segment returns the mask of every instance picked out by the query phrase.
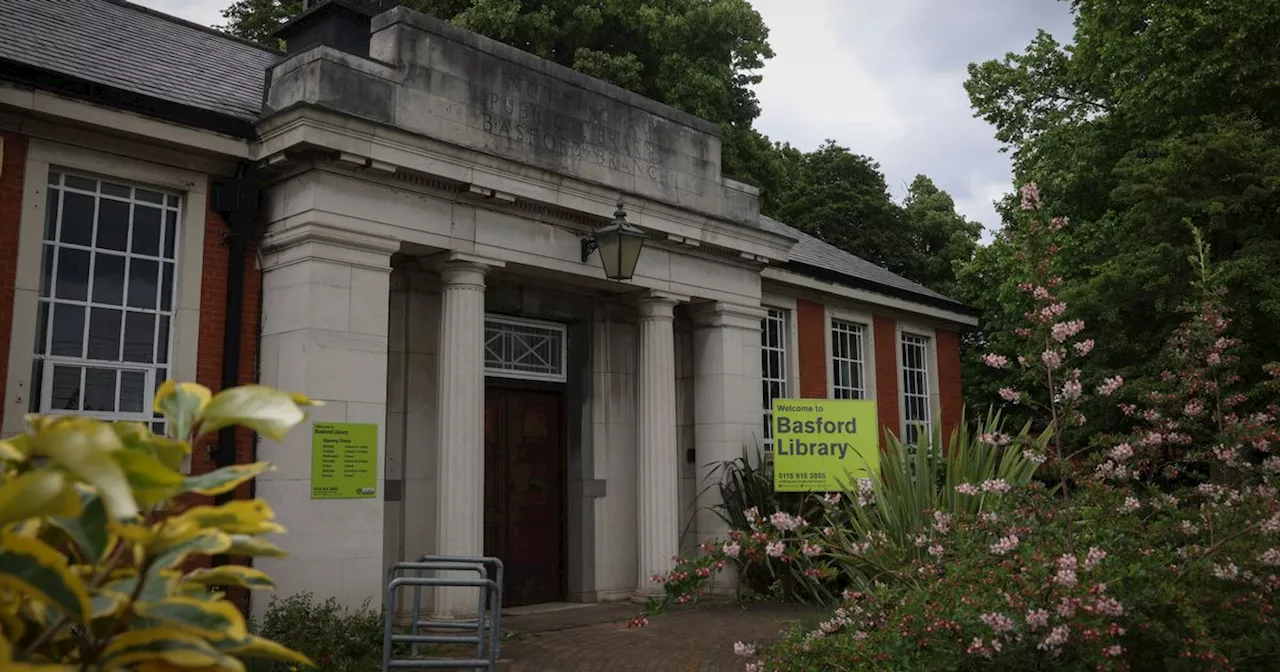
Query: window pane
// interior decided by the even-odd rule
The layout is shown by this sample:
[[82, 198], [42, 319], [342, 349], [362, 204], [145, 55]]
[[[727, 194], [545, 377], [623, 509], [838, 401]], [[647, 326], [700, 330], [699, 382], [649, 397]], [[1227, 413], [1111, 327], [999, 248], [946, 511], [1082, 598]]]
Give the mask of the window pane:
[[120, 397], [119, 408], [120, 412], [139, 413], [144, 412], [144, 399], [146, 395], [146, 376], [144, 372], [138, 371], [121, 371], [120, 376]]
[[132, 258], [129, 265], [128, 302], [129, 307], [155, 309], [156, 305], [158, 273], [158, 262], [151, 260]]
[[50, 410], [68, 410], [72, 411], [79, 410], [81, 375], [81, 369], [77, 367], [55, 366], [53, 375], [50, 405]]
[[[160, 294], [160, 309], [166, 311], [171, 310], [172, 306], [173, 293], [174, 265], [170, 263], [164, 263], [162, 266], [162, 280]], [[558, 350], [556, 354], [558, 356]]]
[[167, 258], [171, 259], [175, 258], [175, 247], [177, 231], [176, 221], [178, 212], [170, 210], [165, 212], [164, 255]]
[[158, 363], [168, 363], [169, 337], [169, 332], [170, 318], [160, 315], [157, 335], [157, 339], [155, 344], [156, 350], [156, 356], [155, 361]]
[[49, 178], [48, 183], [51, 185], [59, 185], [61, 181], [62, 174], [51, 170], [49, 174]]
[[[135, 204], [133, 218], [133, 234], [131, 244], [131, 252], [152, 256], [158, 256], [160, 249], [161, 209], [157, 208]], [[140, 189], [139, 194], [144, 193]]]
[[89, 251], [65, 248], [59, 248], [57, 255], [56, 297], [59, 298], [82, 301], [87, 300], [90, 255]]
[[83, 357], [83, 348], [85, 309], [81, 306], [66, 304], [55, 304], [54, 313], [51, 355], [60, 356]]
[[92, 308], [90, 315], [90, 322], [88, 351], [87, 358], [92, 359], [118, 361], [120, 357], [120, 348], [122, 311], [99, 308]]
[[127, 250], [130, 205], [126, 202], [115, 201], [110, 199], [101, 199], [99, 206], [99, 217], [96, 238], [96, 246], [100, 248], [121, 251]]
[[31, 389], [33, 393], [29, 395], [28, 413], [40, 413], [42, 409], [40, 405], [42, 401], [39, 392], [43, 390], [44, 361], [38, 358], [32, 360], [32, 368]]
[[54, 260], [55, 248], [51, 245], [44, 245], [42, 263], [41, 296], [46, 297], [50, 296], [54, 267]]
[[94, 264], [93, 301], [97, 303], [117, 306], [123, 303], [125, 268], [125, 257], [118, 255], [102, 253], [95, 254]]
[[69, 192], [63, 192], [63, 210], [61, 220], [61, 228], [59, 239], [63, 242], [86, 246], [91, 245], [95, 197], [87, 195]]
[[135, 199], [158, 204], [162, 203], [162, 194], [152, 191], [141, 189], [137, 189], [135, 193]]
[[[41, 301], [38, 306], [36, 344], [36, 354], [46, 354], [47, 344], [49, 303]], [[34, 390], [40, 389], [34, 385], [30, 388]]]
[[85, 379], [84, 404], [83, 410], [87, 412], [114, 412], [116, 396], [116, 371], [111, 369], [88, 368], [86, 372]]
[[174, 195], [168, 195], [166, 199], [167, 205], [171, 207], [177, 207], [179, 203], [178, 202], [178, 197]]
[[125, 323], [125, 328], [123, 360], [128, 362], [151, 363], [154, 348], [155, 328], [155, 315], [150, 313], [127, 312]]
[[107, 182], [103, 182], [101, 185], [101, 193], [126, 199], [130, 198], [131, 188], [127, 186], [115, 184]]
[[51, 241], [56, 239], [56, 230], [58, 218], [59, 197], [62, 191], [55, 189], [49, 189], [47, 195], [44, 240]]
[[97, 181], [72, 175], [65, 175], [65, 186], [92, 192], [97, 190]]

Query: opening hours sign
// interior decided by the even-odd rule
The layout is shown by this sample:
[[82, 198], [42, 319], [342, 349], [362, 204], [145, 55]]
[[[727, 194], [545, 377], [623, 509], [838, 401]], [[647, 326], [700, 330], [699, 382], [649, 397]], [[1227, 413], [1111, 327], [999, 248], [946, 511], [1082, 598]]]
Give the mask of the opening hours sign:
[[378, 425], [365, 423], [317, 423], [313, 425], [311, 498], [319, 499], [373, 498], [376, 494], [378, 435]]
[[849, 490], [856, 479], [868, 477], [879, 469], [878, 426], [875, 401], [867, 400], [775, 399], [772, 406], [772, 418], [774, 490], [781, 492], [833, 492]]

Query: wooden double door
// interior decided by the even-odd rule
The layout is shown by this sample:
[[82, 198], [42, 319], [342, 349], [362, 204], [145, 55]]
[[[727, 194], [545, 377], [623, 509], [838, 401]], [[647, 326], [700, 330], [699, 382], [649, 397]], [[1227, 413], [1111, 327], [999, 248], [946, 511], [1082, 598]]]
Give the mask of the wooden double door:
[[485, 491], [484, 536], [485, 554], [502, 560], [504, 564], [504, 607], [560, 601], [564, 599], [566, 584], [564, 567], [565, 549], [565, 471], [562, 427], [563, 397], [559, 392], [489, 386], [486, 390], [485, 423]]

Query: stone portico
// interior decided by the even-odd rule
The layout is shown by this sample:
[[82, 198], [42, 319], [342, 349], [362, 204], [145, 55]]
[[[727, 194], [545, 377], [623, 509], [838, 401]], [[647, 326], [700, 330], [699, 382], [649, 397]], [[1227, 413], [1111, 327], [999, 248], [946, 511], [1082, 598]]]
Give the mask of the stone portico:
[[[785, 258], [795, 239], [760, 229], [756, 190], [720, 176], [720, 139], [710, 123], [399, 7], [372, 19], [368, 57], [320, 45], [294, 53], [269, 71], [257, 159], [267, 171], [262, 383], [306, 391], [325, 402], [315, 421], [376, 421], [381, 432], [379, 499], [311, 500], [310, 435], [300, 432], [281, 445], [262, 445], [260, 457], [281, 465], [257, 489], [290, 524], [291, 558], [257, 562], [278, 579], [283, 594], [325, 586], [349, 605], [379, 595], [386, 566], [430, 553], [471, 557], [501, 551], [513, 577], [561, 576], [560, 589], [530, 588], [545, 601], [622, 599], [650, 594], [674, 555], [724, 528], [712, 514], [691, 514], [716, 502], [700, 481], [714, 462], [734, 458], [759, 439], [761, 269]], [[561, 339], [564, 360], [537, 375], [505, 375], [486, 363], [487, 325], [508, 318]], [[630, 222], [649, 235], [633, 279], [607, 281], [597, 258], [581, 259], [581, 238], [610, 219], [620, 197]], [[518, 442], [492, 447], [503, 419], [485, 418], [493, 403], [521, 406], [521, 433], [533, 422], [558, 424], [556, 446], [511, 468], [502, 483], [486, 482], [486, 466]], [[497, 505], [500, 490], [530, 488], [528, 471], [559, 470], [557, 491]], [[441, 590], [433, 599], [436, 612], [460, 616], [476, 609], [472, 595]], [[536, 529], [493, 529], [496, 518], [525, 517]], [[503, 396], [512, 385], [537, 397]], [[555, 553], [530, 543], [541, 533]]]

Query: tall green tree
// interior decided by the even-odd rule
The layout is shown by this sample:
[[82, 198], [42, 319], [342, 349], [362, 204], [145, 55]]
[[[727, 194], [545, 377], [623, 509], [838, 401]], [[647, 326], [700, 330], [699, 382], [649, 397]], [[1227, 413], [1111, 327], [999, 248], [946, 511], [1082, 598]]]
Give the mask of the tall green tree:
[[[1042, 31], [1022, 53], [970, 66], [966, 87], [976, 114], [987, 120], [1012, 156], [1017, 181], [1037, 180], [1053, 212], [1073, 219], [1061, 258], [1069, 301], [1081, 312], [1098, 342], [1091, 366], [1122, 372], [1136, 383], [1127, 392], [1138, 395], [1161, 371], [1153, 354], [1179, 321], [1177, 310], [1191, 292], [1186, 260], [1194, 244], [1188, 223], [1204, 232], [1235, 307], [1236, 335], [1244, 339], [1243, 364], [1261, 381], [1260, 364], [1280, 357], [1280, 344], [1274, 325], [1280, 322], [1280, 74], [1280, 0], [1163, 0], [1072, 0], [1076, 39], [1066, 47]], [[979, 253], [959, 279], [963, 297], [985, 309], [983, 333], [973, 340], [996, 339], [1020, 318], [1000, 297], [1003, 254], [999, 242]], [[989, 388], [984, 370], [969, 368], [970, 390]]]
[[910, 185], [902, 205], [905, 231], [910, 238], [909, 243], [905, 248], [904, 275], [945, 294], [953, 294], [957, 268], [971, 260], [982, 232], [982, 224], [967, 219], [957, 211], [952, 196], [939, 188], [928, 176], [917, 175]]

